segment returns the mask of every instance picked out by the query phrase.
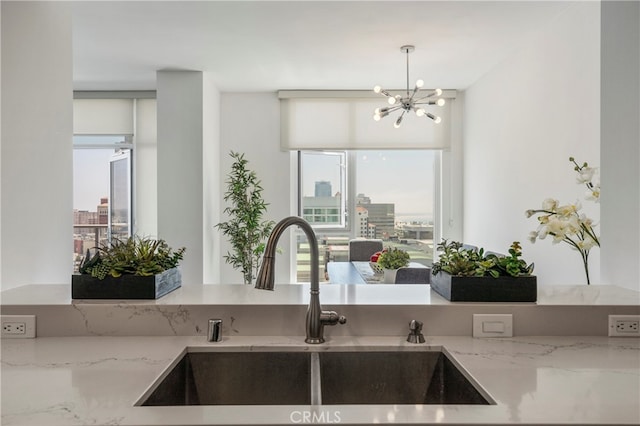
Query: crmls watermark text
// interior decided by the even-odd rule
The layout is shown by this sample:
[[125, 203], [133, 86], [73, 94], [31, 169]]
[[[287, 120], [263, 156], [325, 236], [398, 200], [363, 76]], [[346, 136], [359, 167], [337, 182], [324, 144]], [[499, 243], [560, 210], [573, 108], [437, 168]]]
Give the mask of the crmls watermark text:
[[290, 415], [290, 421], [295, 424], [335, 424], [341, 422], [340, 411], [292, 411]]

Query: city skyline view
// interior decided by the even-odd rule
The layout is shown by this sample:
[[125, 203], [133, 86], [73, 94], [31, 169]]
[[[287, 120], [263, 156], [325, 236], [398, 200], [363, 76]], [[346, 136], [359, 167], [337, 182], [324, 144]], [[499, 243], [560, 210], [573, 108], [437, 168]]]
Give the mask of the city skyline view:
[[[396, 220], [410, 222], [429, 222], [433, 220], [434, 157], [436, 153], [432, 151], [390, 150], [384, 151], [358, 151], [356, 165], [356, 194], [365, 194], [375, 203], [393, 203], [396, 207]], [[315, 196], [315, 181], [327, 181], [331, 183], [333, 195], [339, 191], [340, 185], [339, 164], [321, 155], [315, 156], [305, 156], [303, 175], [303, 196]], [[420, 169], [419, 175], [415, 172]]]

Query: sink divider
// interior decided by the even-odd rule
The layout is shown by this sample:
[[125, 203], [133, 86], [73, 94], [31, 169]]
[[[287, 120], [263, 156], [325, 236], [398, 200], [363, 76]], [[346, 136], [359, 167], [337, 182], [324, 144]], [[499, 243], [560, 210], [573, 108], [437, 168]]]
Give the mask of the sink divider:
[[310, 372], [310, 390], [311, 406], [317, 406], [322, 405], [321, 384], [320, 363], [319, 356], [319, 352], [311, 352], [310, 363], [311, 361]]

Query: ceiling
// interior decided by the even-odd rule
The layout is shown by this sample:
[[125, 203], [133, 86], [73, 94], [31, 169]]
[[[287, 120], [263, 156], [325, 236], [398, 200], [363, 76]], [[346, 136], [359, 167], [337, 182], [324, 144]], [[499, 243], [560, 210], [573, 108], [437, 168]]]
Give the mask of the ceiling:
[[211, 72], [215, 85], [222, 91], [273, 91], [283, 89], [370, 89], [377, 84], [390, 89], [404, 88], [406, 81], [406, 55], [399, 50], [403, 44], [413, 44], [416, 48], [410, 56], [410, 80], [423, 79], [426, 87], [449, 89], [465, 89], [571, 6], [571, 2], [553, 1], [282, 1], [158, 1], [122, 2], [73, 1], [74, 85], [75, 90], [138, 90], [155, 89], [156, 70], [197, 70]]

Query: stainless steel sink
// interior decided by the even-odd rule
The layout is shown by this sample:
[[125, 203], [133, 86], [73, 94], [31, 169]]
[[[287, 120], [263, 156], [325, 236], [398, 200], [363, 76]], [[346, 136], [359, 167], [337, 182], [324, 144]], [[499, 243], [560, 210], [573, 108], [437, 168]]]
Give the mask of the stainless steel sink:
[[141, 405], [148, 406], [212, 405], [310, 405], [310, 357], [308, 353], [300, 352], [188, 352], [158, 382], [152, 393]]
[[442, 351], [405, 352], [393, 352], [329, 352], [320, 354], [320, 364], [322, 396], [322, 403], [327, 405], [340, 404], [490, 404]]
[[411, 351], [384, 351], [368, 350], [334, 351], [226, 352], [187, 352], [180, 356], [150, 388], [138, 405], [150, 406], [205, 405], [301, 405], [378, 404], [491, 404], [478, 386], [468, 379], [468, 375], [439, 348], [424, 348], [427, 350]]

